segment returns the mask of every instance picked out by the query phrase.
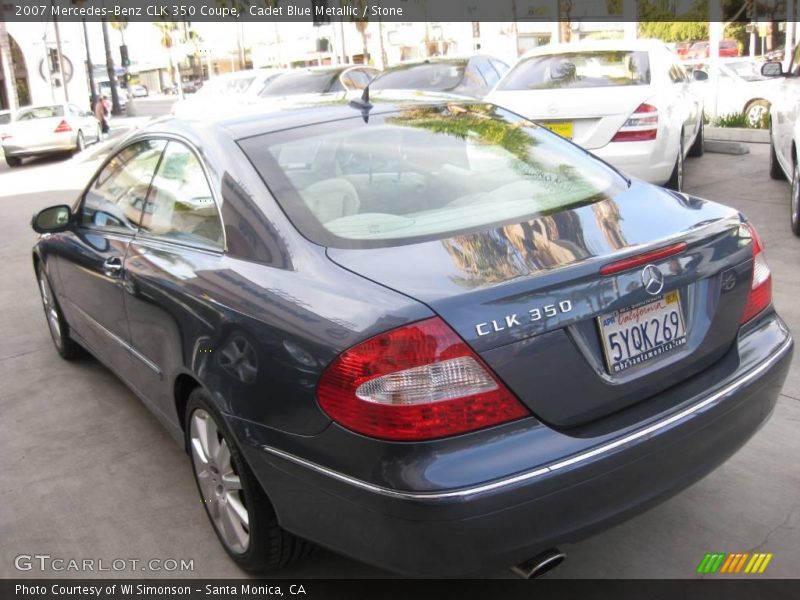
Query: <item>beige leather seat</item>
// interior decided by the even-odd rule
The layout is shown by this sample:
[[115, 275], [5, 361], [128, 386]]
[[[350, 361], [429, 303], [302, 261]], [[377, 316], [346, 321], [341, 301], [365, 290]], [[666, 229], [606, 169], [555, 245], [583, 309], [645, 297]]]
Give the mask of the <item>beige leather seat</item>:
[[360, 203], [356, 188], [347, 180], [340, 178], [334, 178], [317, 182], [307, 187], [300, 192], [305, 203], [322, 224], [343, 217], [358, 214]]

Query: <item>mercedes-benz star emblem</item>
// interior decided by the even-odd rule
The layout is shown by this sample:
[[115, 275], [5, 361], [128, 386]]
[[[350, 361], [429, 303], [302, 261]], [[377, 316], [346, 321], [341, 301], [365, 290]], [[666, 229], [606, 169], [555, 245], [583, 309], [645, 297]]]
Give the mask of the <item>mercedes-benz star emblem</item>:
[[644, 267], [641, 277], [643, 285], [648, 294], [653, 295], [657, 295], [662, 291], [664, 284], [664, 278], [660, 270], [655, 266], [651, 264]]
[[732, 290], [736, 286], [737, 282], [737, 278], [734, 269], [730, 269], [722, 274], [721, 284], [722, 290], [726, 292]]

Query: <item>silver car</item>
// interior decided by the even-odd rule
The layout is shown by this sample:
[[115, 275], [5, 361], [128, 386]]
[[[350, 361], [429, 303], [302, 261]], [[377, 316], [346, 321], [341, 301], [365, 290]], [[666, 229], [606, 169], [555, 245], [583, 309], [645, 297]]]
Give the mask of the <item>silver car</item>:
[[100, 141], [101, 131], [99, 123], [93, 114], [71, 103], [46, 105], [22, 108], [17, 113], [13, 121], [5, 127], [2, 137], [2, 147], [8, 167], [16, 167], [21, 165], [22, 159], [29, 157], [64, 152], [80, 152], [89, 143]]

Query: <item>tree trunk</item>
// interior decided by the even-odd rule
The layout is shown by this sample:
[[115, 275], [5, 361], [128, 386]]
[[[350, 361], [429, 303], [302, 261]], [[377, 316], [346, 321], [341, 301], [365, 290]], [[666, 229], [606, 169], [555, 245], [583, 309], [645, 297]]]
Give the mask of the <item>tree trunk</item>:
[[106, 58], [107, 75], [108, 75], [111, 94], [112, 107], [111, 111], [112, 115], [119, 115], [121, 111], [118, 94], [116, 77], [114, 67], [113, 57], [111, 51], [108, 32], [108, 27], [106, 19], [102, 19], [102, 31], [103, 35]]

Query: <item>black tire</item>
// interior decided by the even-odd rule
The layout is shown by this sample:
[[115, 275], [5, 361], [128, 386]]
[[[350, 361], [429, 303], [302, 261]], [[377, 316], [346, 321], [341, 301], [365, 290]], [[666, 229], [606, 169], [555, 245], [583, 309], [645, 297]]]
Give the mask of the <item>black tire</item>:
[[5, 156], [5, 161], [9, 168], [14, 168], [18, 167], [22, 165], [22, 160], [20, 157], [10, 156]]
[[72, 339], [69, 334], [69, 327], [60, 309], [46, 273], [40, 266], [36, 270], [37, 278], [48, 327], [55, 349], [64, 360], [72, 360], [85, 354], [83, 348]]
[[749, 127], [754, 128], [760, 128], [764, 119], [768, 117], [770, 109], [770, 102], [764, 99], [757, 99], [749, 102], [744, 109], [744, 114], [747, 120]]
[[[284, 530], [278, 523], [276, 514], [265, 492], [245, 462], [226, 424], [214, 407], [207, 393], [200, 387], [191, 392], [187, 404], [185, 426], [187, 450], [190, 454], [194, 476], [202, 502], [213, 528], [226, 552], [239, 567], [251, 573], [264, 573], [282, 568], [294, 561], [309, 554], [314, 547], [311, 543]], [[218, 445], [224, 441], [230, 452], [230, 463], [234, 475], [238, 476], [241, 486], [235, 493], [248, 513], [248, 542], [243, 551], [236, 552], [225, 539], [225, 534], [220, 531], [212, 515], [212, 502], [205, 497], [192, 446], [192, 420], [196, 416], [204, 420], [210, 418], [216, 428]], [[222, 476], [217, 472], [220, 484], [216, 488], [221, 489]]]
[[790, 203], [790, 222], [792, 231], [796, 236], [800, 236], [800, 166], [795, 159], [793, 166], [793, 172]]
[[704, 124], [702, 119], [701, 119], [699, 128], [694, 141], [688, 152], [688, 157], [699, 157], [703, 155], [704, 151]]
[[770, 177], [774, 180], [782, 180], [786, 179], [785, 173], [779, 163], [777, 157], [773, 141], [772, 130], [770, 127], [770, 140], [769, 163], [769, 171]]
[[667, 188], [678, 192], [682, 192], [683, 184], [684, 158], [683, 153], [683, 133], [681, 133], [678, 152], [672, 173], [668, 181], [663, 186]]

